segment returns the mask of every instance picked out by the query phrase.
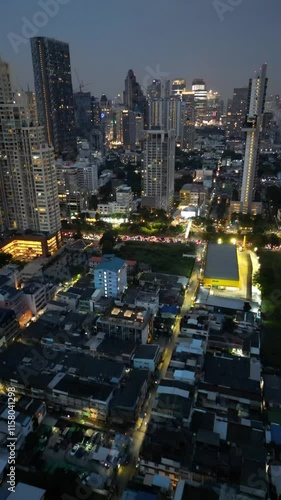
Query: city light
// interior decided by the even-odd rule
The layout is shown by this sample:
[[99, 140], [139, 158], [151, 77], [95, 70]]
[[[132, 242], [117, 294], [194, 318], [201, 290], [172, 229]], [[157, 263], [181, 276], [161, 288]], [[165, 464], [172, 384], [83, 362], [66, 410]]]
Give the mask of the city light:
[[222, 239], [220, 237], [218, 240], [218, 244], [222, 244]]

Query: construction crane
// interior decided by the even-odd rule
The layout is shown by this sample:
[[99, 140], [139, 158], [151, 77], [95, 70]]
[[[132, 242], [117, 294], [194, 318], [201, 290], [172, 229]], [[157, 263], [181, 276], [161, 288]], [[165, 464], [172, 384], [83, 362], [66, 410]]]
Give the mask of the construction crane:
[[79, 88], [74, 90], [74, 92], [82, 92], [82, 89], [84, 89], [91, 84], [91, 82], [86, 84], [84, 84], [84, 82], [79, 78], [77, 70], [75, 69], [76, 76], [79, 84]]

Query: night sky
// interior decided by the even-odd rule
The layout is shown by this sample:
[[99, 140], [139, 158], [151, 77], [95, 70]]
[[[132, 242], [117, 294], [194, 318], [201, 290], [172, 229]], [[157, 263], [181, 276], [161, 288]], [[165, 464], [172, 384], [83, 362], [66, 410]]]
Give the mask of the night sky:
[[[245, 86], [253, 72], [264, 62], [268, 63], [269, 93], [281, 93], [281, 67], [280, 58], [281, 36], [281, 0], [100, 0], [2, 0], [0, 8], [0, 56], [11, 64], [14, 86], [25, 89], [28, 83], [33, 89], [33, 78], [29, 43], [23, 43], [26, 38], [18, 40], [17, 54], [10, 43], [11, 33], [22, 36], [24, 23], [23, 17], [32, 22], [35, 36], [47, 36], [66, 41], [70, 44], [72, 75], [74, 90], [78, 88], [75, 68], [80, 78], [88, 86], [83, 89], [98, 97], [105, 92], [110, 99], [123, 90], [126, 73], [130, 67], [134, 70], [140, 83], [146, 85], [150, 77], [186, 78], [189, 88], [193, 78], [205, 78], [208, 88], [221, 92], [224, 99], [230, 98], [234, 86]], [[38, 14], [47, 2], [56, 3], [58, 12], [52, 17], [46, 14], [43, 18]], [[34, 15], [37, 22], [46, 24], [37, 28], [32, 21]]]

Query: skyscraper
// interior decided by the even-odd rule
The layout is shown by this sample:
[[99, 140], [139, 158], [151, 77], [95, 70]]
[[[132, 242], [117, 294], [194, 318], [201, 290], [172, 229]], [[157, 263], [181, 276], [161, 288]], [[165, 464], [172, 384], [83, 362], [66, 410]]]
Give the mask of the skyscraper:
[[196, 119], [199, 125], [202, 125], [205, 117], [206, 116], [207, 102], [207, 90], [205, 81], [202, 79], [194, 79], [192, 83], [192, 91], [194, 92], [195, 96], [196, 115]]
[[181, 111], [181, 131], [180, 135], [181, 139], [181, 148], [184, 150], [193, 150], [196, 137], [195, 124], [196, 117], [195, 106], [195, 100], [194, 91], [186, 91], [182, 94]]
[[175, 130], [166, 131], [157, 129], [147, 130], [144, 145], [143, 157], [142, 188], [142, 205], [153, 208], [162, 209], [168, 211], [172, 203], [174, 192], [175, 153]]
[[2, 227], [6, 229], [17, 229], [24, 230], [28, 229], [49, 235], [59, 232], [61, 225], [53, 148], [46, 143], [44, 127], [33, 124], [29, 108], [13, 101], [8, 64], [0, 61], [0, 177], [2, 216]]
[[147, 123], [147, 101], [144, 95], [140, 84], [137, 82], [136, 77], [132, 69], [130, 69], [125, 80], [125, 89], [123, 95], [123, 101], [125, 106], [130, 110], [138, 113], [142, 113], [144, 117], [145, 127]]
[[246, 144], [240, 200], [240, 206], [235, 205], [235, 201], [231, 207], [232, 211], [237, 211], [247, 214], [255, 214], [261, 212], [261, 203], [255, 201], [256, 175], [259, 156], [261, 133], [262, 129], [264, 108], [267, 88], [267, 79], [266, 74], [268, 65], [264, 64], [258, 73], [257, 72], [254, 78], [250, 80], [248, 98], [248, 108], [245, 123], [243, 129], [246, 134]]
[[179, 95], [175, 95], [167, 99], [167, 108], [165, 120], [165, 129], [168, 130], [174, 130], [175, 132], [176, 139], [180, 138], [181, 132], [181, 96]]
[[248, 87], [243, 87], [241, 88], [234, 88], [233, 97], [228, 103], [226, 121], [226, 137], [232, 139], [242, 139], [245, 134], [242, 130], [244, 123], [248, 105]]
[[167, 112], [167, 99], [160, 97], [153, 97], [148, 99], [148, 115], [149, 127], [150, 129], [154, 127], [162, 129], [165, 129], [165, 125]]
[[130, 150], [130, 149], [134, 150], [135, 149], [136, 141], [136, 114], [132, 111], [127, 109], [122, 111], [122, 122], [123, 138], [123, 142], [124, 148]]
[[28, 122], [33, 124], [33, 126], [39, 125], [38, 124], [38, 120], [36, 102], [36, 98], [35, 93], [29, 90], [27, 91], [16, 91], [14, 94], [14, 102], [19, 105], [25, 108], [26, 112], [26, 115]]
[[185, 90], [186, 86], [186, 80], [182, 79], [175, 79], [177, 80], [173, 80], [172, 85], [172, 94], [175, 95], [181, 95], [184, 90]]
[[161, 80], [155, 79], [157, 80], [153, 80], [151, 84], [147, 87], [147, 95], [148, 99], [157, 98], [168, 98], [170, 95], [170, 81], [168, 80]]
[[92, 127], [92, 98], [90, 92], [81, 92], [83, 91], [74, 93], [74, 109], [75, 121], [77, 133], [83, 137], [87, 137]]
[[72, 155], [76, 153], [76, 143], [73, 92], [71, 76], [71, 72], [69, 46], [67, 43], [44, 37], [31, 38], [31, 47], [34, 75], [35, 88], [37, 107], [39, 125], [44, 125], [46, 132], [46, 136], [49, 146], [53, 146], [56, 155]]

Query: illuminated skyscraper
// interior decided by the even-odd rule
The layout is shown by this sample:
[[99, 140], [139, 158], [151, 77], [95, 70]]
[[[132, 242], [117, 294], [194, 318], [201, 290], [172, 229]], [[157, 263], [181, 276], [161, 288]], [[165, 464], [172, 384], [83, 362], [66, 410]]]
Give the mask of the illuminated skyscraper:
[[142, 186], [142, 205], [152, 208], [163, 209], [168, 211], [172, 204], [174, 192], [175, 153], [175, 130], [166, 131], [157, 129], [147, 130], [144, 144], [143, 159]]
[[228, 103], [226, 121], [226, 137], [232, 139], [242, 139], [245, 134], [242, 130], [244, 123], [248, 105], [248, 87], [243, 87], [241, 88], [234, 88], [233, 97]]
[[130, 69], [125, 80], [125, 89], [123, 93], [123, 102], [126, 107], [130, 110], [138, 113], [142, 113], [144, 117], [144, 124], [146, 127], [148, 118], [147, 115], [147, 101], [140, 84], [137, 82], [136, 77], [132, 69]]
[[242, 181], [240, 197], [240, 202], [231, 202], [231, 212], [238, 212], [248, 214], [256, 214], [261, 212], [261, 203], [255, 200], [256, 178], [257, 168], [259, 157], [260, 143], [264, 114], [264, 110], [267, 87], [267, 79], [266, 74], [268, 65], [264, 64], [258, 73], [257, 72], [254, 78], [250, 80], [248, 94], [248, 108], [243, 130], [246, 134], [246, 142]]
[[55, 155], [69, 154], [73, 155], [76, 151], [76, 140], [74, 111], [73, 92], [71, 74], [69, 46], [67, 43], [44, 37], [31, 38], [31, 48], [34, 74], [35, 90], [39, 125], [44, 125], [46, 132], [46, 138], [49, 145], [54, 147]]
[[2, 215], [1, 214], [2, 227], [6, 229], [17, 229], [24, 230], [28, 229], [38, 232], [48, 234], [58, 233], [61, 227], [58, 192], [53, 148], [46, 143], [44, 127], [33, 123], [34, 117], [26, 103], [17, 96], [21, 102], [14, 101], [10, 83], [9, 66], [5, 63], [0, 61], [0, 180]]
[[243, 171], [243, 175], [240, 200], [241, 204], [240, 211], [244, 213], [249, 213], [256, 211], [253, 203], [257, 168], [258, 161], [259, 157], [260, 139], [262, 128], [265, 100], [267, 88], [267, 79], [266, 74], [268, 65], [264, 64], [261, 69], [249, 83], [249, 90], [248, 111], [244, 130], [246, 133], [246, 140], [245, 157]]
[[195, 96], [196, 118], [197, 121], [199, 125], [202, 125], [206, 115], [207, 105], [207, 90], [205, 81], [202, 79], [194, 79], [192, 83], [192, 91], [194, 92]]
[[172, 94], [175, 95], [181, 95], [184, 90], [185, 90], [186, 86], [186, 80], [182, 79], [175, 79], [177, 80], [173, 80], [172, 85]]

